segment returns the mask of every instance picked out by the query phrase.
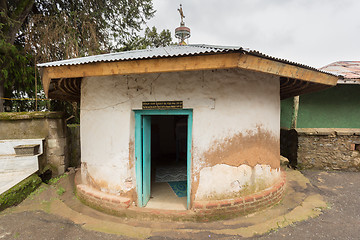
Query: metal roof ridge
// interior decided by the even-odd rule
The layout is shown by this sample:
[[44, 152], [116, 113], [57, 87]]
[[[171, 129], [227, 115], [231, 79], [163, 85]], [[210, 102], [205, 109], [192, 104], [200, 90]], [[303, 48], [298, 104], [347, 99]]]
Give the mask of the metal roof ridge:
[[189, 56], [207, 54], [212, 53], [216, 54], [216, 53], [239, 52], [269, 59], [270, 60], [288, 64], [312, 70], [339, 77], [340, 75], [335, 73], [320, 69], [296, 62], [281, 58], [274, 57], [256, 50], [245, 48], [238, 46], [225, 46], [201, 44], [190, 44], [188, 45], [173, 45], [149, 48], [137, 50], [123, 51], [102, 54], [83, 57], [69, 59], [51, 62], [37, 64], [37, 67], [45, 67], [69, 65], [79, 65], [100, 62], [107, 62], [127, 60], [136, 60], [158, 58]]
[[230, 49], [228, 50], [232, 49], [243, 50], [244, 48], [240, 46], [223, 46], [219, 45], [203, 44], [191, 44], [187, 45], [184, 46], [193, 46], [205, 48], [209, 48], [224, 49]]
[[[113, 57], [120, 56], [118, 57], [129, 55], [134, 53], [157, 52], [155, 51], [161, 49], [164, 51], [170, 56], [192, 55], [198, 53], [182, 53], [172, 54], [168, 53], [168, 49], [174, 48], [178, 49], [191, 47], [200, 48], [204, 50], [204, 52], [213, 52], [230, 50], [242, 50], [242, 47], [232, 47], [220, 46], [201, 44], [193, 44], [191, 45], [173, 45], [157, 47], [143, 49], [124, 51], [94, 55], [74, 58], [68, 59], [37, 64], [38, 67], [43, 67], [61, 65], [67, 65], [73, 63], [75, 63], [70, 65], [72, 65], [103, 61], [104, 62], [113, 61], [115, 60], [110, 60], [105, 57]], [[154, 56], [149, 56], [141, 57], [138, 59], [147, 58], [151, 58], [155, 57], [166, 56], [158, 53], [154, 53]], [[130, 58], [135, 60], [136, 58]]]
[[91, 55], [82, 57], [79, 57], [67, 59], [54, 61], [42, 63], [38, 63], [37, 66], [40, 67], [51, 64], [62, 63], [70, 62], [78, 60], [84, 60], [88, 59], [97, 58], [103, 57], [120, 55], [129, 54], [136, 52], [148, 52], [155, 49], [164, 49], [166, 48], [162, 46], [160, 47], [155, 47], [143, 49], [130, 50], [126, 51], [120, 51], [108, 53], [99, 54], [95, 55]]

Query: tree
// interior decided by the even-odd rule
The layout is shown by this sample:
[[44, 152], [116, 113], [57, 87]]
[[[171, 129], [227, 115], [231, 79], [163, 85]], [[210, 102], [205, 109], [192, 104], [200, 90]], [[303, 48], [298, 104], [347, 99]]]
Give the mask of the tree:
[[30, 13], [30, 17], [28, 23], [23, 30], [24, 32], [24, 39], [26, 48], [33, 51], [40, 62], [59, 60], [108, 52], [113, 49], [123, 46], [135, 36], [138, 36], [142, 25], [153, 16], [155, 12], [153, 8], [151, 0], [48, 0], [46, 1], [36, 0], [34, 6], [36, 10]]
[[14, 45], [18, 31], [27, 17], [34, 3], [34, 0], [14, 0], [12, 1], [0, 0], [0, 76], [0, 112], [4, 111], [3, 100], [5, 96], [5, 92], [7, 89], [7, 93], [12, 92], [8, 90], [12, 85], [15, 82], [14, 79], [18, 79], [25, 82], [25, 86], [29, 82], [26, 81], [29, 70], [27, 67], [29, 59], [26, 54], [22, 53], [20, 48]]
[[[0, 39], [0, 80], [2, 84], [0, 84], [2, 96], [11, 97], [21, 98], [25, 98], [29, 96], [33, 96], [35, 93], [34, 83], [35, 81], [35, 76], [34, 58], [29, 54], [25, 53], [25, 51], [18, 46], [5, 42], [4, 39]], [[27, 101], [21, 101], [16, 103], [18, 110], [27, 109], [34, 109], [34, 103]], [[38, 82], [39, 87], [40, 85], [40, 79], [36, 79]], [[12, 101], [8, 101], [8, 104], [11, 105]]]
[[144, 35], [145, 36], [135, 36], [127, 43], [123, 45], [125, 46], [120, 49], [123, 51], [139, 49], [144, 49], [147, 47], [158, 47], [167, 46], [173, 44], [172, 41], [171, 34], [169, 30], [163, 30], [159, 33], [158, 34], [157, 30], [155, 26], [150, 29], [148, 26], [145, 30]]
[[[28, 82], [34, 82], [36, 78], [28, 76], [34, 73], [33, 67], [36, 62], [42, 62], [59, 60], [108, 52], [115, 49], [125, 49], [137, 40], [141, 42], [141, 48], [149, 42], [149, 37], [163, 39], [167, 37], [171, 40], [170, 32], [166, 30], [157, 35], [156, 28], [145, 30], [145, 37], [140, 37], [142, 25], [155, 14], [151, 0], [0, 0], [0, 52], [8, 54], [0, 56], [0, 99], [9, 94], [13, 95], [18, 90], [32, 92], [26, 86]], [[14, 70], [14, 66], [20, 66], [21, 71]], [[11, 64], [7, 63], [8, 58], [13, 60]], [[14, 82], [18, 84], [17, 88], [12, 87]], [[2, 104], [0, 100], [0, 111], [3, 111]]]

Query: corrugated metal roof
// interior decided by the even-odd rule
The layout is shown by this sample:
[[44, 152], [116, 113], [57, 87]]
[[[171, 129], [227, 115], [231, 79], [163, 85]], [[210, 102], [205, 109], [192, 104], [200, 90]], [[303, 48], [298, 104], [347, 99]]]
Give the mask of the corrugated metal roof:
[[353, 83], [360, 84], [360, 61], [338, 61], [325, 66], [321, 68], [320, 69], [320, 70], [334, 73], [340, 75], [341, 75], [345, 78], [339, 80], [338, 83], [342, 83], [344, 84], [348, 83], [353, 84]]
[[255, 50], [246, 49], [238, 46], [222, 46], [199, 44], [192, 44], [190, 45], [186, 45], [180, 46], [178, 45], [174, 45], [163, 47], [129, 51], [120, 52], [105, 54], [91, 56], [71, 59], [59, 61], [37, 64], [38, 67], [48, 67], [68, 65], [77, 65], [90, 63], [103, 62], [108, 62], [130, 60], [136, 60], [147, 59], [160, 58], [173, 57], [188, 56], [210, 54], [218, 53], [237, 52], [254, 55], [280, 62], [301, 67], [304, 68], [326, 73], [332, 75], [337, 75], [332, 73], [324, 71], [305, 65], [293, 62], [283, 59], [272, 57]]
[[233, 51], [240, 51], [243, 49], [240, 47], [227, 47], [221, 46], [199, 45], [187, 45], [183, 46], [175, 45], [170, 46], [138, 50], [119, 52], [91, 56], [58, 61], [46, 63], [42, 63], [37, 65], [39, 67], [47, 67], [67, 65], [77, 65], [89, 63], [102, 62], [107, 62], [127, 60], [132, 60], [149, 59], [156, 58], [173, 57], [184, 56], [199, 55], [213, 53], [221, 53]]

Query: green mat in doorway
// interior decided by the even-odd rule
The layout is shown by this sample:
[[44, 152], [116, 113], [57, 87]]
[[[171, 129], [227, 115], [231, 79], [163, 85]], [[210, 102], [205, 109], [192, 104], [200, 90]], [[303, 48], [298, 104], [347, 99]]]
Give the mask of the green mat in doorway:
[[172, 182], [168, 182], [168, 183], [172, 189], [178, 197], [186, 197], [187, 195], [187, 181], [176, 181]]

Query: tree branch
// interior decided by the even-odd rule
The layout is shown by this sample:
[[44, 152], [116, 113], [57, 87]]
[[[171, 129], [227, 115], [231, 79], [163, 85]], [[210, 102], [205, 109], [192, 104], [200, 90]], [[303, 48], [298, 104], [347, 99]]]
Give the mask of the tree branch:
[[4, 13], [2, 14], [4, 15], [0, 15], [0, 23], [5, 24], [6, 22], [6, 20], [8, 12], [8, 8], [7, 1], [5, 0], [0, 0], [0, 12]]
[[[13, 44], [15, 40], [16, 34], [18, 32], [26, 18], [30, 12], [34, 4], [34, 0], [21, 0], [17, 5], [15, 9], [10, 15], [10, 17], [14, 22], [13, 26], [8, 30], [9, 43]], [[0, 0], [0, 1], [4, 1], [2, 0]]]

